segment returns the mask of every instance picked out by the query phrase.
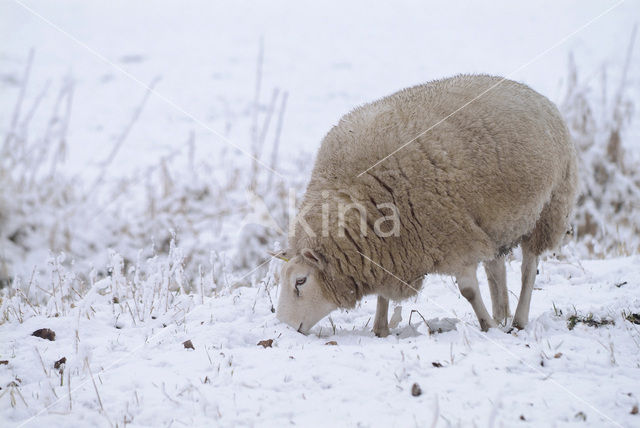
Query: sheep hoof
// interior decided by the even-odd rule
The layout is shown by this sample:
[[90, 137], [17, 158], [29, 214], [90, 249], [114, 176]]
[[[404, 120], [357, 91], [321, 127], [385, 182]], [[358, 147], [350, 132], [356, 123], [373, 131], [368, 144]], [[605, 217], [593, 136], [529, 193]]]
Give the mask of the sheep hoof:
[[376, 336], [382, 338], [387, 337], [390, 333], [390, 331], [388, 327], [374, 327], [373, 331], [375, 335]]
[[512, 324], [512, 329], [523, 330], [526, 326], [526, 322], [521, 322], [514, 320]]
[[480, 322], [480, 326], [482, 331], [485, 332], [489, 330], [489, 328], [496, 328], [499, 326], [498, 325], [493, 319], [489, 319], [485, 320], [486, 319], [481, 319]]

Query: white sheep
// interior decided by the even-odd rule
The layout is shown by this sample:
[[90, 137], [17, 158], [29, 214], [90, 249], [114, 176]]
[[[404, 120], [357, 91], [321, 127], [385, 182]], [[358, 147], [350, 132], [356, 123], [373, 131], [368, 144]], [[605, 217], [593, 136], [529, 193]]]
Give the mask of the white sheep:
[[[522, 84], [489, 75], [461, 75], [412, 87], [360, 107], [345, 115], [323, 139], [297, 220], [289, 235], [289, 248], [278, 255], [284, 259], [277, 318], [303, 333], [336, 308], [352, 308], [364, 295], [375, 294], [379, 297], [373, 331], [379, 336], [388, 336], [388, 300], [402, 300], [418, 293], [426, 273], [454, 274], [462, 295], [471, 303], [483, 331], [496, 326], [509, 316], [504, 256], [518, 244], [522, 249], [522, 287], [512, 326], [525, 328], [540, 254], [559, 245], [568, 228], [568, 220], [575, 202], [577, 184], [576, 153], [563, 119], [550, 100]], [[479, 291], [475, 268], [484, 261], [492, 299], [493, 318], [489, 315]]]

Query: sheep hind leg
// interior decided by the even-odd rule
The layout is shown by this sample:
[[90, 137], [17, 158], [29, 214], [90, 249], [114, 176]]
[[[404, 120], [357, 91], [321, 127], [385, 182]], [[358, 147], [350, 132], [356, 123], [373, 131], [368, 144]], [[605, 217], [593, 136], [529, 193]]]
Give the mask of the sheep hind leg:
[[523, 247], [523, 258], [521, 270], [522, 272], [522, 286], [517, 307], [515, 313], [513, 321], [513, 327], [519, 329], [525, 328], [528, 322], [530, 305], [532, 292], [535, 280], [537, 274], [538, 256], [524, 245]]
[[509, 307], [508, 290], [506, 280], [506, 270], [504, 257], [498, 257], [495, 259], [484, 263], [485, 273], [486, 271], [492, 302], [492, 311], [494, 320], [500, 324], [505, 324], [509, 314]]
[[496, 328], [498, 325], [488, 312], [482, 300], [476, 275], [476, 266], [465, 269], [462, 273], [456, 275], [456, 280], [461, 293], [470, 303], [474, 311], [478, 318], [482, 331], [486, 331], [490, 328]]
[[388, 310], [389, 300], [381, 296], [378, 296], [377, 301], [377, 307], [376, 311], [374, 324], [373, 329], [374, 334], [378, 337], [385, 337], [389, 335], [388, 316]]

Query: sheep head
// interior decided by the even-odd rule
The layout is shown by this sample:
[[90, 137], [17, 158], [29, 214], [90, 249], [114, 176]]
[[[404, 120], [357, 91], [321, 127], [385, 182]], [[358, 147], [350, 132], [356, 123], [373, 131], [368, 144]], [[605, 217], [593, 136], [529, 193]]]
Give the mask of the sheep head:
[[321, 285], [322, 277], [321, 272], [323, 265], [321, 257], [311, 249], [305, 248], [297, 255], [290, 255], [291, 251], [284, 251], [275, 256], [287, 261], [283, 265], [280, 277], [280, 292], [276, 317], [281, 321], [294, 328], [299, 332], [306, 334], [320, 320], [338, 307], [324, 297]]

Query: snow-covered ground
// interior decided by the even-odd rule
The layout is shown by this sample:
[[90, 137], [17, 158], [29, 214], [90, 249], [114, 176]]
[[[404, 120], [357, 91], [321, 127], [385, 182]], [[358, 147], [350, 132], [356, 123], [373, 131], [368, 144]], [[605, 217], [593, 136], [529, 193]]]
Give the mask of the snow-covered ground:
[[[24, 176], [41, 187], [14, 194], [0, 191], [0, 232], [0, 282], [8, 259], [13, 282], [0, 299], [0, 426], [237, 426], [329, 425], [348, 426], [640, 426], [640, 258], [631, 246], [618, 251], [628, 256], [589, 260], [573, 244], [559, 257], [548, 257], [541, 263], [526, 331], [480, 333], [475, 316], [450, 277], [428, 276], [419, 298], [402, 303], [402, 320], [384, 340], [370, 333], [376, 298], [367, 298], [355, 310], [334, 313], [304, 337], [276, 321], [271, 309], [277, 298], [276, 261], [264, 262], [263, 250], [283, 237], [275, 233], [253, 237], [251, 225], [262, 213], [260, 205], [246, 201], [245, 189], [254, 176], [246, 155], [271, 113], [263, 159], [268, 165], [284, 91], [288, 93], [275, 178], [262, 167], [256, 185], [268, 211], [280, 220], [289, 186], [299, 195], [311, 170], [313, 154], [327, 130], [350, 108], [409, 85], [461, 72], [495, 73], [525, 82], [561, 105], [566, 94], [568, 54], [572, 52], [583, 82], [599, 89], [586, 94], [604, 124], [613, 99], [627, 53], [628, 42], [639, 15], [634, 1], [452, 2], [264, 2], [111, 2], [3, 0], [0, 4], [0, 129], [3, 140], [10, 129], [30, 47], [34, 54], [17, 128], [30, 147], [60, 137], [62, 149], [48, 154], [42, 174], [30, 178], [30, 162], [23, 162]], [[636, 41], [624, 91], [625, 100], [640, 106], [640, 50]], [[639, 157], [640, 121], [636, 120], [620, 136], [629, 158]], [[507, 266], [512, 310], [519, 294], [519, 257], [517, 251]], [[18, 200], [20, 218], [4, 218], [3, 208]], [[41, 327], [55, 331], [55, 341], [30, 336]], [[149, 84], [154, 91], [134, 119]], [[483, 271], [479, 270], [483, 295], [489, 296]], [[71, 118], [64, 132], [57, 133], [65, 118]], [[415, 383], [422, 394], [411, 395]], [[610, 84], [597, 86], [605, 75]], [[428, 333], [442, 324], [445, 331]], [[270, 347], [257, 342], [273, 339]], [[270, 106], [277, 87], [277, 102]]]
[[[22, 304], [25, 321], [4, 323], [0, 354], [10, 362], [0, 370], [4, 396], [0, 404], [5, 425], [16, 425], [223, 426], [336, 426], [638, 426], [639, 415], [632, 413], [640, 402], [640, 320], [640, 291], [640, 256], [612, 260], [562, 262], [550, 260], [541, 264], [528, 328], [510, 334], [497, 330], [481, 333], [474, 314], [449, 277], [427, 277], [421, 297], [403, 304], [401, 322], [385, 340], [375, 337], [371, 331], [376, 299], [368, 298], [355, 310], [334, 314], [305, 337], [275, 321], [270, 299], [264, 287], [240, 287], [215, 298], [196, 294], [168, 296], [149, 280], [136, 289], [144, 304], [133, 300], [118, 275], [96, 283], [83, 298], [71, 295], [75, 307], [58, 316], [32, 315], [30, 306]], [[511, 308], [515, 307], [519, 278], [519, 262], [508, 264]], [[435, 331], [438, 319], [459, 319], [453, 330], [430, 334], [421, 314]], [[616, 323], [597, 327], [579, 323], [568, 329], [573, 316]], [[55, 330], [55, 342], [29, 335], [40, 327]], [[62, 374], [52, 366], [63, 357], [67, 358]], [[418, 384], [423, 394], [412, 396], [413, 383]], [[260, 346], [257, 342], [272, 339], [271, 347]], [[481, 272], [484, 296], [489, 294]], [[55, 305], [49, 303], [49, 313], [56, 313]], [[195, 349], [184, 348], [188, 339]]]

